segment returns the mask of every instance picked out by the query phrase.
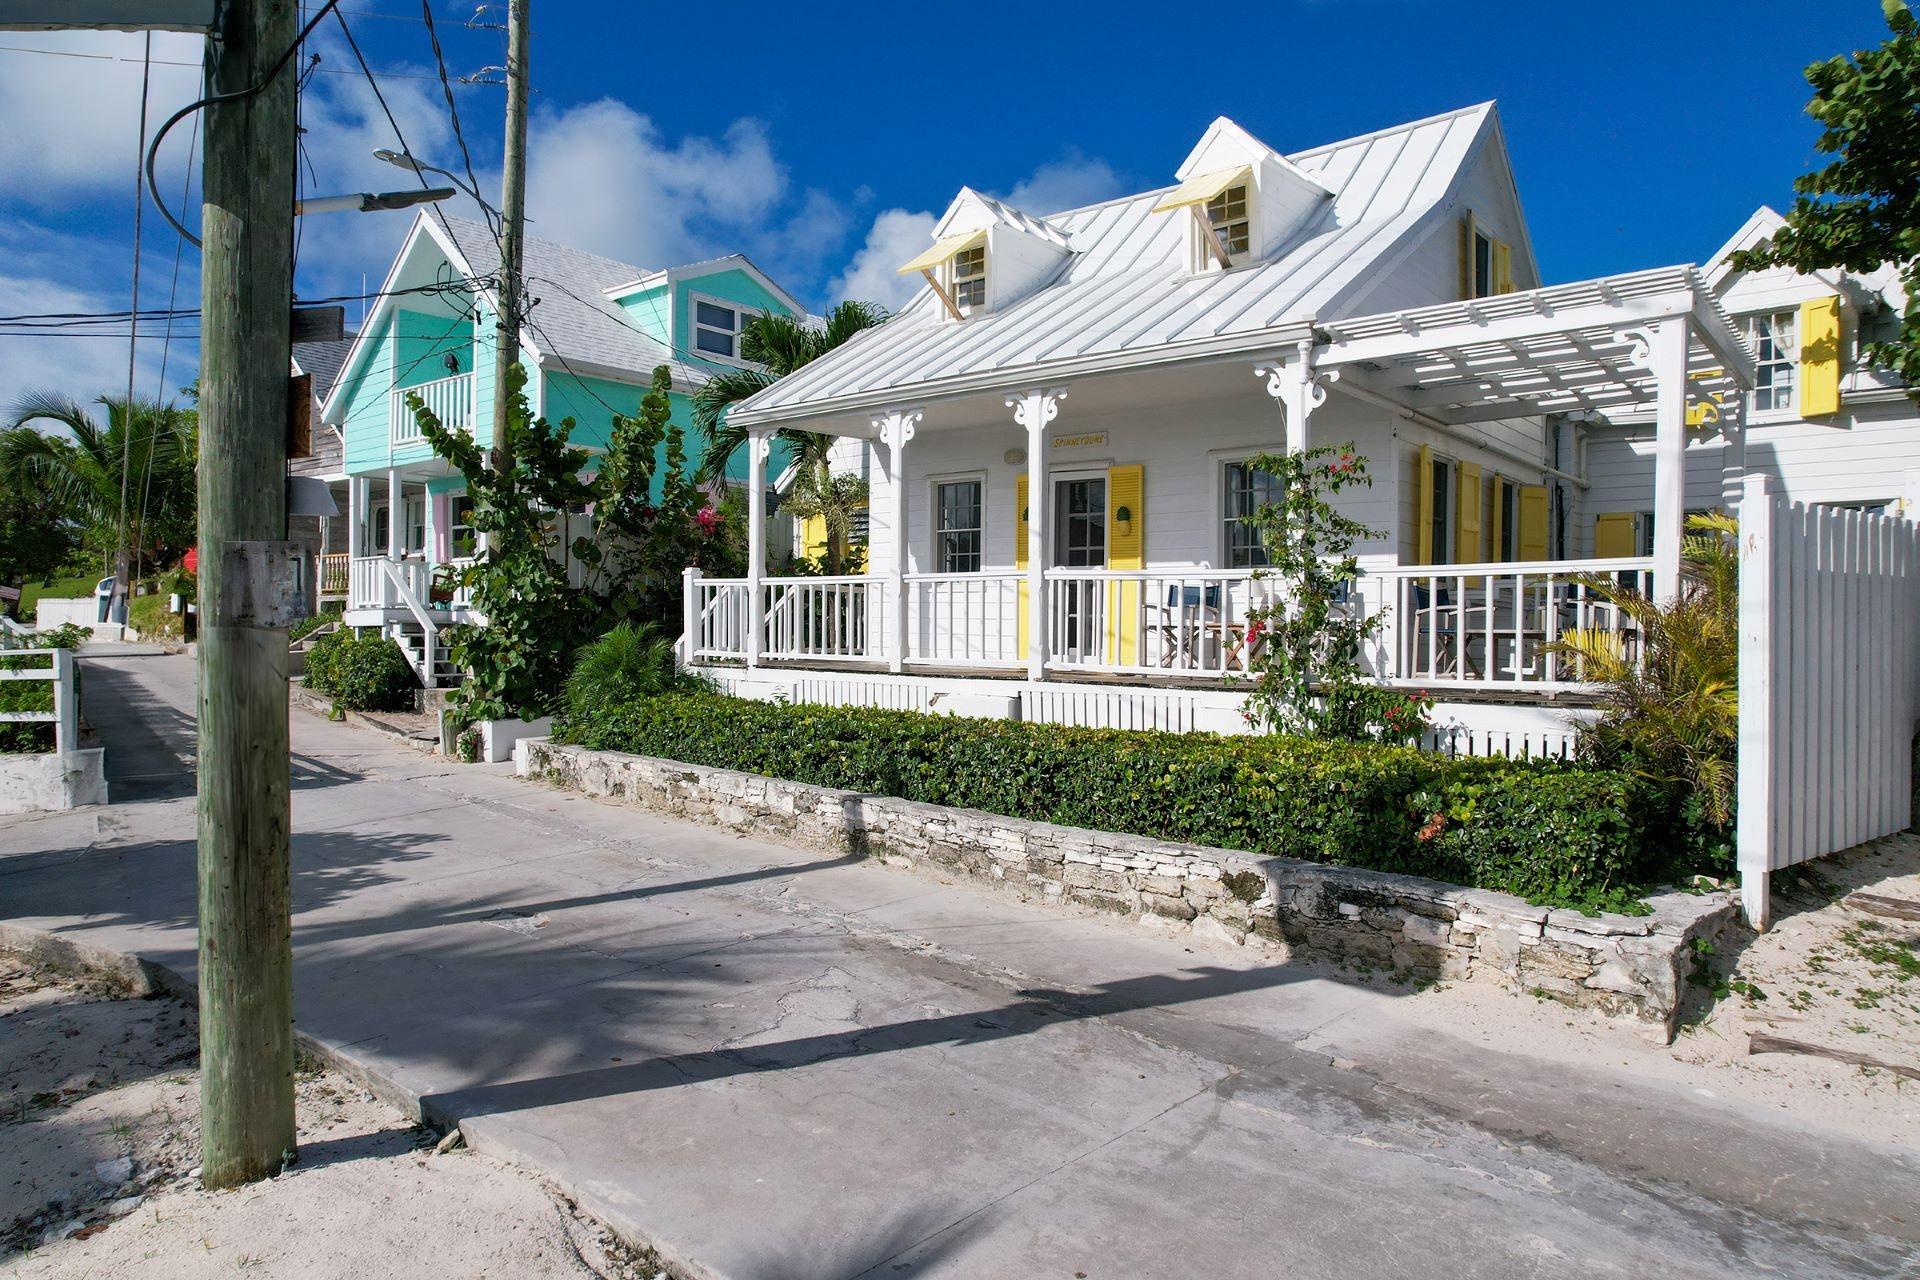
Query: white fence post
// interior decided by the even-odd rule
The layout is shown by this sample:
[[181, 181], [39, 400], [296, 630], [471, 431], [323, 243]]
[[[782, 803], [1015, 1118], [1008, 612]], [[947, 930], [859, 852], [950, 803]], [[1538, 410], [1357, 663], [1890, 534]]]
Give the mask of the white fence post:
[[679, 646], [682, 665], [689, 666], [693, 664], [698, 651], [701, 610], [699, 594], [700, 569], [690, 566], [683, 569], [683, 631]]
[[1776, 782], [1774, 685], [1775, 641], [1775, 538], [1778, 516], [1769, 476], [1755, 474], [1745, 477], [1739, 512], [1738, 618], [1739, 622], [1736, 849], [1742, 907], [1750, 927], [1763, 932], [1770, 924], [1770, 877], [1775, 855], [1776, 823], [1774, 792]]
[[78, 737], [78, 704], [73, 653], [69, 649], [59, 648], [53, 650], [53, 696], [55, 720], [55, 750], [63, 756], [77, 749]]

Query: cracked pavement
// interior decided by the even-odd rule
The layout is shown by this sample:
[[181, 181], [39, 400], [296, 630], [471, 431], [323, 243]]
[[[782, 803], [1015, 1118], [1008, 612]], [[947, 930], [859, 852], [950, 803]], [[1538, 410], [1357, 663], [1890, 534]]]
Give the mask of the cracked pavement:
[[[700, 1276], [749, 1280], [914, 1276], [1641, 1277], [1920, 1275], [1914, 1153], [1867, 1144], [1602, 1066], [1576, 1070], [1416, 1028], [1395, 1009], [1412, 995], [1353, 984], [1337, 972], [1138, 933], [1113, 922], [1065, 917], [935, 878], [751, 839], [523, 784], [502, 767], [449, 765], [361, 730], [293, 712], [297, 1024], [416, 1098], [432, 1118], [463, 1121], [473, 1145], [551, 1174], [593, 1211]], [[87, 657], [87, 712], [108, 745], [113, 807], [0, 821], [0, 918], [193, 971], [192, 666], [182, 657]]]

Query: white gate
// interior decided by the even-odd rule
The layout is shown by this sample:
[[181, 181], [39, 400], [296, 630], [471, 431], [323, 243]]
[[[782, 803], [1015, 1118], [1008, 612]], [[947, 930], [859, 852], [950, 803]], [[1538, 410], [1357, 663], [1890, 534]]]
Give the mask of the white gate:
[[1768, 926], [1771, 872], [1907, 828], [1912, 818], [1912, 746], [1920, 705], [1920, 526], [1899, 517], [1807, 507], [1773, 495], [1769, 477], [1749, 476], [1740, 503], [1738, 853], [1743, 909], [1755, 929]]

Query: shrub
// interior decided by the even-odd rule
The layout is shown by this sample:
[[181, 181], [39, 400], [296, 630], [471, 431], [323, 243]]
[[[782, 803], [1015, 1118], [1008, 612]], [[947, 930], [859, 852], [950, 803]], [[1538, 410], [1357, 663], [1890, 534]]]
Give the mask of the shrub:
[[694, 680], [677, 672], [672, 643], [651, 624], [622, 623], [582, 649], [565, 684], [565, 703], [571, 715], [586, 716], [596, 707], [639, 696], [653, 696], [678, 689], [690, 691]]
[[395, 642], [375, 635], [357, 636], [341, 630], [322, 638], [307, 655], [306, 685], [309, 689], [332, 697], [338, 706], [357, 711], [387, 711], [411, 708], [417, 683], [414, 672], [403, 651]]
[[64, 623], [59, 626], [35, 633], [32, 643], [35, 648], [75, 649], [92, 638], [92, 632], [89, 628], [76, 623]]
[[316, 613], [298, 621], [289, 628], [289, 644], [296, 643], [326, 625], [340, 620], [339, 612], [335, 610]]
[[723, 697], [672, 695], [607, 701], [562, 715], [555, 735], [563, 741], [1036, 820], [1334, 864], [1408, 873], [1552, 900], [1578, 900], [1596, 891], [1639, 887], [1666, 870], [1651, 858], [1663, 799], [1632, 774], [1536, 761], [1450, 760], [1405, 747], [1270, 736], [1230, 737], [1087, 729], [872, 710], [757, 703]]

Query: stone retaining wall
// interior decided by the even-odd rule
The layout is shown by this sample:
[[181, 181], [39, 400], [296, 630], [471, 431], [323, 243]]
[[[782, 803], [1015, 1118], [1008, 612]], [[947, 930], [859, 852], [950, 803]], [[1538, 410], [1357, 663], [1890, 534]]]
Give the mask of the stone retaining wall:
[[1423, 879], [1060, 826], [645, 757], [524, 739], [515, 748], [516, 771], [595, 796], [836, 852], [870, 854], [902, 867], [924, 863], [1035, 899], [1127, 917], [1148, 928], [1191, 933], [1214, 942], [1295, 948], [1423, 977], [1493, 982], [1583, 1008], [1640, 1020], [1665, 1040], [1672, 1036], [1696, 938], [1711, 939], [1734, 913], [1730, 895], [1670, 893], [1651, 899], [1652, 915], [1595, 915], [1536, 907], [1514, 896]]

